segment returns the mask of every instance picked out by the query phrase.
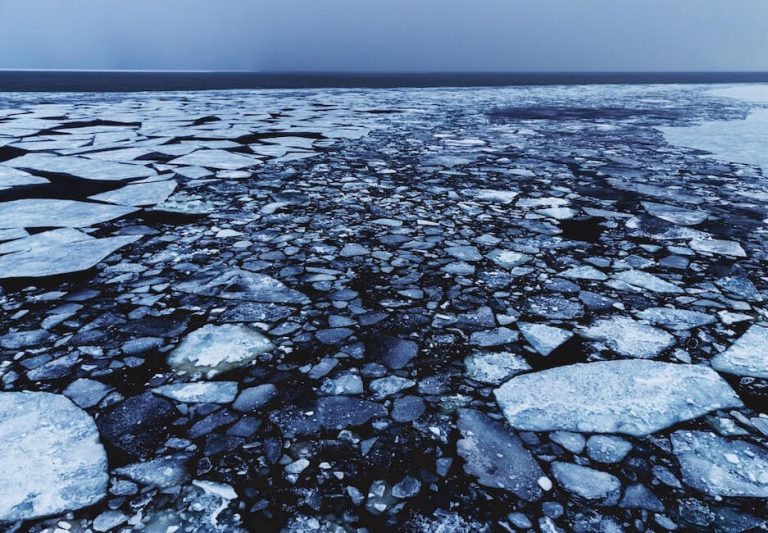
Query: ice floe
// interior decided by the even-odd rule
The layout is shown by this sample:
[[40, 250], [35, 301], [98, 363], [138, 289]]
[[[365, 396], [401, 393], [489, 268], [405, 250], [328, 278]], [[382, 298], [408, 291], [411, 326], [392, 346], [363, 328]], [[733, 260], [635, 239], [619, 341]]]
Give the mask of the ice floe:
[[107, 496], [107, 455], [99, 440], [99, 434], [92, 418], [64, 396], [41, 392], [0, 392], [0, 441], [3, 451], [3, 460], [0, 466], [0, 521], [16, 521], [63, 513], [96, 504]]
[[268, 338], [248, 326], [232, 324], [216, 325], [208, 324], [188, 334], [176, 348], [168, 355], [168, 363], [176, 371], [182, 373], [202, 373], [209, 377], [240, 367], [247, 366], [261, 354], [275, 348]]
[[637, 436], [643, 436], [669, 427], [679, 422], [696, 418], [718, 409], [742, 406], [741, 400], [718, 374], [706, 366], [666, 363], [641, 360], [618, 360], [572, 365], [516, 376], [495, 391], [497, 401], [510, 425], [516, 429], [532, 431], [552, 431], [559, 430], [601, 433], [620, 433]]
[[710, 432], [682, 430], [673, 433], [671, 437], [673, 448], [681, 467], [685, 483], [711, 496], [727, 496], [768, 498], [768, 451], [765, 447], [738, 440], [725, 439]]
[[764, 325], [753, 325], [725, 351], [715, 356], [712, 360], [712, 367], [721, 372], [743, 376], [749, 376], [763, 378], [768, 378], [768, 328]]

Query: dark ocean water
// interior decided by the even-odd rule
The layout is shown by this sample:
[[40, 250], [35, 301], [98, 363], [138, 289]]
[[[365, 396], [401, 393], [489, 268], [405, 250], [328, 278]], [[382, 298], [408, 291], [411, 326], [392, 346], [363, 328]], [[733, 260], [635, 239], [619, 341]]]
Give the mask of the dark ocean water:
[[506, 86], [523, 85], [691, 83], [731, 83], [768, 82], [768, 73], [529, 73], [380, 73], [266, 73], [244, 72], [125, 72], [67, 71], [0, 71], [0, 92], [116, 92], [239, 89], [322, 88], [358, 88]]

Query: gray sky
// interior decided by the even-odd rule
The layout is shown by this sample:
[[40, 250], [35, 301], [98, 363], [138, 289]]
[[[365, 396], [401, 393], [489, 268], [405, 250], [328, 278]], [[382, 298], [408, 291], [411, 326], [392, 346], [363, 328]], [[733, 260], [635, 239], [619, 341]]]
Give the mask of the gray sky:
[[269, 70], [274, 71], [539, 71], [768, 70], [768, 0], [0, 0], [0, 68]]

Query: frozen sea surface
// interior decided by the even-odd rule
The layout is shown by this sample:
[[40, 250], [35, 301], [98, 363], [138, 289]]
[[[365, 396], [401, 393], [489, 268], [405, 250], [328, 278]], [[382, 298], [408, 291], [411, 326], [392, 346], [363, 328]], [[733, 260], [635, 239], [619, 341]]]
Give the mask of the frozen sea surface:
[[713, 95], [765, 105], [766, 109], [754, 109], [742, 120], [718, 120], [704, 121], [694, 126], [680, 127], [666, 127], [660, 128], [671, 143], [701, 150], [712, 154], [721, 160], [754, 164], [761, 167], [764, 174], [768, 174], [768, 102], [768, 85], [757, 86], [740, 86], [712, 91]]
[[768, 413], [767, 341], [768, 187], [765, 156], [768, 104], [765, 86], [595, 85], [491, 88], [268, 90], [143, 93], [0, 93], [0, 441], [10, 461], [0, 467], [0, 528], [16, 531], [580, 531], [752, 531], [766, 528]]

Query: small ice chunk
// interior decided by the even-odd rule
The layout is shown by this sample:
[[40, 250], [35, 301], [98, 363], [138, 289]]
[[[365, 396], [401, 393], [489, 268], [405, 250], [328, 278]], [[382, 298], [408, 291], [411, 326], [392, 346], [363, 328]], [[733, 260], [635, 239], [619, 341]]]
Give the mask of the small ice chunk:
[[251, 328], [244, 325], [232, 324], [216, 325], [208, 324], [187, 335], [182, 341], [168, 356], [168, 364], [179, 373], [194, 373], [201, 372], [210, 377], [230, 370], [248, 365], [262, 353], [272, 350], [274, 346], [265, 336]]
[[573, 336], [571, 332], [544, 324], [520, 322], [518, 326], [524, 337], [539, 354], [546, 357], [550, 354]]

